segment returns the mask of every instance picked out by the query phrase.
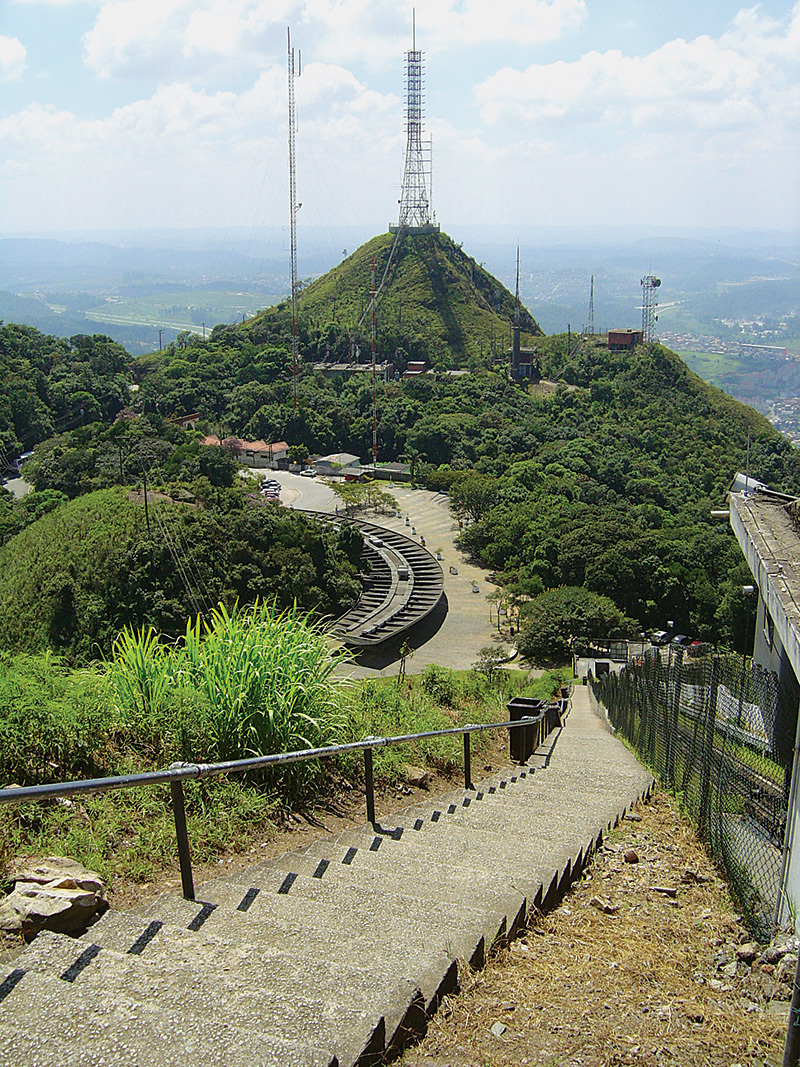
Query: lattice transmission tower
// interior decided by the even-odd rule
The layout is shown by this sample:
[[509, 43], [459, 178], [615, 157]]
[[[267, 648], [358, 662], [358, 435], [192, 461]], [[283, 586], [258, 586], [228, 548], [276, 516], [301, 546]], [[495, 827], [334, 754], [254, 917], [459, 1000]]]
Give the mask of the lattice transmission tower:
[[642, 338], [644, 342], [651, 342], [654, 338], [654, 324], [657, 319], [656, 310], [658, 306], [657, 291], [661, 284], [661, 280], [653, 275], [647, 275], [640, 279], [643, 293], [642, 314]]
[[423, 138], [424, 126], [424, 112], [423, 95], [424, 75], [423, 52], [416, 49], [415, 12], [412, 16], [412, 49], [406, 53], [406, 84], [407, 90], [405, 115], [407, 140], [398, 227], [390, 226], [390, 232], [439, 232], [431, 206], [432, 184], [432, 140]]

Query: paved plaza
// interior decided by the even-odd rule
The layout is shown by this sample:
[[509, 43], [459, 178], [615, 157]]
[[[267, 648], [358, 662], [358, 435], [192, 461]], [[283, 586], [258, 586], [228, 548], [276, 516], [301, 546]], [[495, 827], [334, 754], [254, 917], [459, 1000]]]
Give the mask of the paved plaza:
[[[386, 484], [397, 501], [400, 517], [368, 514], [359, 517], [422, 541], [430, 552], [441, 550], [446, 603], [415, 629], [409, 641], [415, 648], [406, 665], [407, 671], [417, 673], [431, 663], [458, 669], [469, 669], [474, 665], [483, 646], [499, 644], [495, 609], [486, 598], [496, 587], [488, 581], [486, 569], [471, 562], [455, 545], [459, 524], [452, 514], [445, 494], [398, 484]], [[324, 482], [278, 471], [276, 475], [282, 486], [281, 502], [286, 506], [334, 513], [338, 498]], [[352, 671], [355, 677], [369, 677], [396, 674], [399, 668], [401, 642], [389, 641], [377, 649], [362, 653]], [[501, 641], [499, 646], [512, 656], [514, 648]]]

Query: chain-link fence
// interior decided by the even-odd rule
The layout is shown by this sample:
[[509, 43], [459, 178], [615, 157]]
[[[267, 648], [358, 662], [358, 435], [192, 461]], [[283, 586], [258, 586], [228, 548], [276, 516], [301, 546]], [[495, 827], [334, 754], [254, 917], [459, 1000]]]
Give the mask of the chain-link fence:
[[755, 936], [766, 937], [772, 932], [781, 885], [784, 836], [798, 700], [797, 691], [780, 686], [777, 675], [745, 662], [741, 657], [716, 655], [688, 656], [679, 648], [651, 651], [616, 672], [591, 680], [593, 695], [606, 709], [612, 725], [629, 742], [669, 789], [675, 792], [696, 821], [703, 839], [726, 871], [736, 899]]

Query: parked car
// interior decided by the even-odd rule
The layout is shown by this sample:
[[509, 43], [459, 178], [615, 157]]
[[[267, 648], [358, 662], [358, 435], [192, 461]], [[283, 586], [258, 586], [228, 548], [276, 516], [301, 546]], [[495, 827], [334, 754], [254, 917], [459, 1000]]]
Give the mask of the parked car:
[[691, 645], [693, 640], [690, 636], [679, 634], [673, 637], [671, 643], [676, 646], [687, 646]]
[[653, 631], [650, 635], [650, 641], [652, 645], [658, 647], [668, 644], [670, 639], [668, 631], [659, 630], [657, 631]]

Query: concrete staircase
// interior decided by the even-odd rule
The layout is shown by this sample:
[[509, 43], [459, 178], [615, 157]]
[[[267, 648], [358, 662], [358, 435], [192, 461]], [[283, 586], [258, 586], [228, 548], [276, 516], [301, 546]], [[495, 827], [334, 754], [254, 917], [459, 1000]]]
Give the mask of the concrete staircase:
[[195, 903], [168, 894], [139, 912], [109, 912], [80, 939], [45, 933], [0, 973], [0, 1066], [61, 1067], [68, 1060], [90, 1067], [193, 1065], [200, 1067], [347, 1067], [379, 1063], [422, 1029], [444, 994], [456, 988], [459, 959], [479, 967], [490, 947], [516, 933], [531, 908], [545, 908], [561, 894], [604, 834], [634, 801], [651, 790], [652, 778], [590, 712], [586, 690], [578, 689], [570, 718], [525, 766], [365, 826], [256, 865], [232, 880], [215, 880], [198, 886]]

